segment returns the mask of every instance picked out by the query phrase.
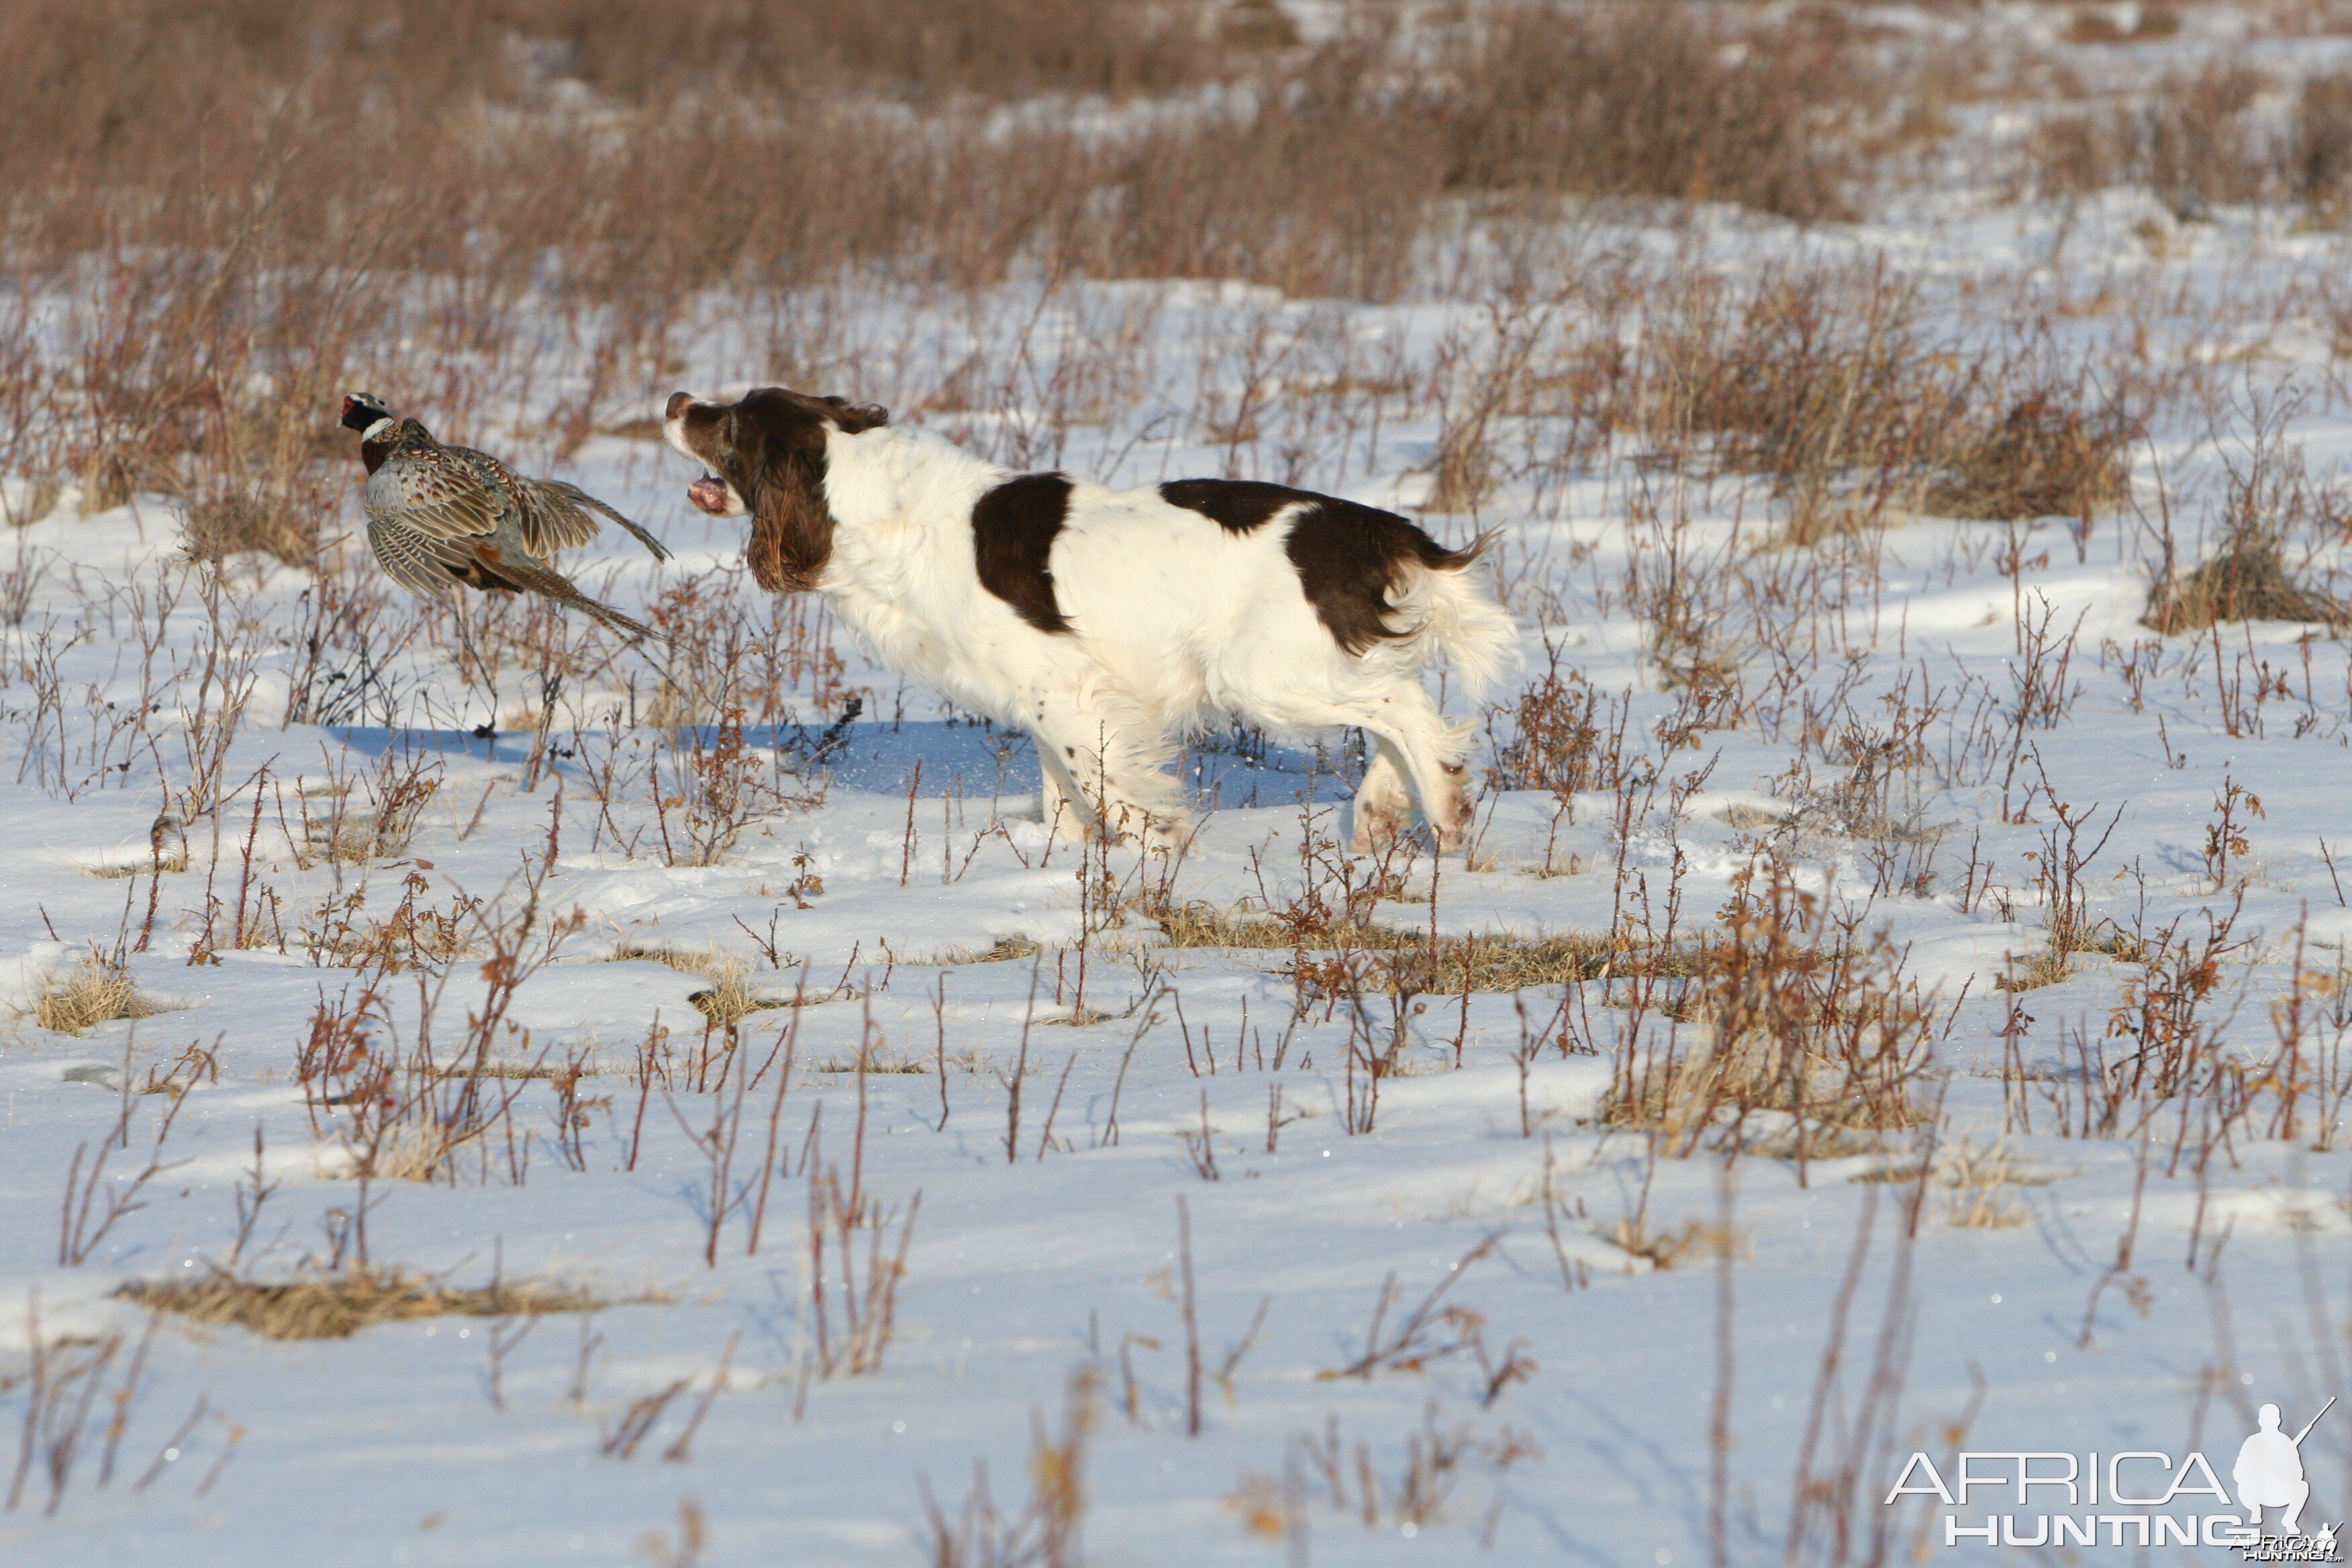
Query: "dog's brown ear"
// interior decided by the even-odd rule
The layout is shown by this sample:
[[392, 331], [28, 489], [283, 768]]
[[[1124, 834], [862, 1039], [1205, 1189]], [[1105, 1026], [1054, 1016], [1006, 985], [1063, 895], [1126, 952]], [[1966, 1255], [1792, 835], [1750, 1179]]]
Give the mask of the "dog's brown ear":
[[838, 396], [829, 395], [823, 400], [835, 408], [834, 422], [846, 435], [856, 435], [872, 428], [887, 426], [890, 420], [888, 411], [879, 405], [869, 403], [852, 403]]
[[747, 561], [758, 584], [772, 593], [786, 594], [813, 590], [832, 552], [834, 521], [824, 493], [824, 465], [821, 454], [789, 450], [772, 445], [761, 462], [752, 499], [752, 529], [747, 547]]

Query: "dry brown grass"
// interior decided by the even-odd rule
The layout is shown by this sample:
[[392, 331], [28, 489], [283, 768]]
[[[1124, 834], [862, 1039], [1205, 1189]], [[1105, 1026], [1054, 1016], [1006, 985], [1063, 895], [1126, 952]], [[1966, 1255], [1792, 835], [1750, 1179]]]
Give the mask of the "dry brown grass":
[[2024, 955], [2011, 955], [2009, 968], [1993, 981], [1994, 989], [2005, 993], [2021, 993], [2061, 983], [2070, 977], [2072, 971], [2067, 955], [2062, 952], [2045, 950]]
[[740, 960], [714, 949], [686, 949], [668, 946], [629, 943], [615, 950], [614, 961], [640, 960], [659, 963], [679, 972], [705, 978], [712, 984], [689, 994], [688, 1000], [714, 1026], [730, 1027], [754, 1012], [792, 1006], [792, 1001], [761, 995], [751, 984], [750, 966]]
[[2284, 134], [2261, 121], [2256, 100], [2279, 84], [2260, 72], [2231, 62], [2216, 62], [2191, 75], [2168, 75], [2150, 89], [2099, 112], [2058, 116], [2041, 125], [2032, 154], [2034, 182], [2045, 195], [2074, 195], [2127, 184], [2147, 186], [2180, 217], [2198, 218], [2214, 205], [2280, 201], [2298, 202], [2322, 221], [2339, 221], [2352, 190], [2352, 71], [2309, 76], [2295, 87]]
[[1041, 944], [1025, 935], [1013, 934], [1000, 937], [987, 949], [980, 950], [960, 948], [950, 949], [918, 961], [924, 966], [958, 966], [1003, 963], [1034, 956], [1041, 951]]
[[163, 1005], [142, 994], [129, 975], [120, 967], [92, 957], [63, 973], [48, 976], [36, 1000], [32, 1014], [40, 1027], [56, 1032], [79, 1035], [96, 1026], [118, 1020], [148, 1017], [164, 1010]]
[[171, 1312], [203, 1323], [236, 1325], [274, 1340], [345, 1338], [377, 1324], [443, 1316], [500, 1317], [593, 1311], [612, 1303], [582, 1288], [527, 1279], [471, 1288], [452, 1287], [436, 1279], [393, 1268], [362, 1267], [309, 1274], [287, 1282], [265, 1282], [243, 1279], [210, 1264], [202, 1278], [157, 1283], [135, 1282], [120, 1289], [118, 1296], [148, 1310]]
[[2182, 21], [2177, 10], [2163, 5], [2147, 5], [2137, 8], [2138, 14], [2127, 28], [2109, 11], [2086, 7], [2074, 10], [2062, 37], [2069, 43], [2079, 45], [2111, 45], [2165, 39], [2179, 34]]
[[[1174, 947], [1290, 952], [1300, 955], [1292, 972], [1311, 995], [1336, 994], [1350, 990], [1391, 994], [1499, 993], [1622, 976], [1686, 978], [1698, 973], [1704, 955], [1692, 948], [1635, 948], [1600, 933], [1532, 938], [1509, 933], [1432, 939], [1426, 931], [1341, 920], [1307, 922], [1226, 910], [1198, 902], [1148, 910]], [[1303, 956], [1311, 952], [1334, 956], [1311, 962]]]
[[2319, 624], [2336, 630], [2352, 622], [2352, 608], [2340, 599], [2300, 584], [2285, 562], [2283, 542], [2266, 533], [2249, 531], [2228, 539], [2219, 553], [2184, 573], [2166, 573], [2152, 585], [2142, 624], [2165, 634], [2200, 631], [2218, 623], [2265, 620]]
[[1965, 1139], [1947, 1147], [1938, 1163], [1937, 1178], [1952, 1191], [1947, 1211], [1948, 1222], [1964, 1228], [2010, 1228], [2024, 1225], [2031, 1216], [2027, 1209], [2010, 1195], [2013, 1187], [2046, 1185], [2052, 1178], [2026, 1170], [2001, 1141], [1979, 1146]]
[[1303, 945], [1317, 949], [1395, 950], [1427, 939], [1409, 930], [1349, 921], [1283, 921], [1268, 915], [1225, 910], [1196, 900], [1183, 904], [1156, 904], [1139, 910], [1159, 924], [1171, 947], [1288, 951]]
[[2137, 430], [2119, 411], [2098, 411], [2084, 406], [2079, 389], [2043, 387], [2016, 397], [1996, 419], [1974, 424], [1949, 456], [1924, 500], [1926, 510], [1941, 516], [1986, 521], [2026, 520], [2050, 516], [2086, 517], [2116, 508], [2130, 497], [2129, 472], [2123, 456]]

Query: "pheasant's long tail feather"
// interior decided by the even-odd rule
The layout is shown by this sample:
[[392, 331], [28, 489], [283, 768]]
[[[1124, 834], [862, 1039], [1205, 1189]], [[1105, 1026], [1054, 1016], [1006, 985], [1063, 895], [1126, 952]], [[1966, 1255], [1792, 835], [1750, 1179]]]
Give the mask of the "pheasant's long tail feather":
[[561, 574], [542, 566], [512, 563], [501, 565], [500, 574], [522, 588], [586, 613], [600, 622], [635, 638], [667, 646], [668, 638], [655, 629], [581, 592], [575, 584]]
[[669, 560], [670, 552], [651, 532], [614, 508], [575, 486], [563, 481], [541, 480], [537, 482], [544, 489], [554, 491], [577, 506], [590, 510], [614, 521], [637, 540], [658, 560]]

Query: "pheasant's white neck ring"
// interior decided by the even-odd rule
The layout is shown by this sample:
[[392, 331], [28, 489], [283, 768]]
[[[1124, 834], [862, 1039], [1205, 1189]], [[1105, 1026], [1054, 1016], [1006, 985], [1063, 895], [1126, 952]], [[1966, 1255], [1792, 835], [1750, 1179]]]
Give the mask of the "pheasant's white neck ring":
[[362, 433], [362, 441], [370, 443], [389, 440], [394, 433], [396, 426], [396, 419], [387, 415], [371, 423]]

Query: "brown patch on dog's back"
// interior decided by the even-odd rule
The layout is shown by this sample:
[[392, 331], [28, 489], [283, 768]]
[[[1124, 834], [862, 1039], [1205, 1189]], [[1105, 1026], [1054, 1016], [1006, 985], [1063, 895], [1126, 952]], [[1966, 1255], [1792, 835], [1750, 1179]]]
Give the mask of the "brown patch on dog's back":
[[1403, 517], [1355, 502], [1320, 496], [1318, 505], [1297, 515], [1284, 546], [1318, 618], [1340, 647], [1351, 655], [1360, 654], [1380, 640], [1405, 635], [1389, 625], [1389, 595], [1408, 559], [1430, 570], [1458, 570], [1469, 564], [1476, 552], [1450, 551]]
[[1073, 481], [1059, 472], [1020, 476], [987, 491], [974, 504], [971, 516], [978, 575], [984, 588], [1012, 607], [1028, 625], [1048, 633], [1069, 633], [1073, 628], [1059, 608], [1050, 568], [1050, 550], [1066, 518]]
[[1358, 656], [1381, 639], [1403, 635], [1389, 625], [1389, 594], [1396, 588], [1399, 570], [1411, 559], [1432, 570], [1457, 570], [1468, 564], [1476, 552], [1450, 551], [1403, 517], [1355, 502], [1263, 481], [1192, 479], [1163, 482], [1159, 489], [1163, 500], [1210, 518], [1229, 532], [1244, 535], [1259, 528], [1287, 507], [1298, 504], [1284, 548], [1320, 622], [1346, 652]]
[[1162, 482], [1158, 489], [1162, 499], [1170, 504], [1205, 515], [1231, 533], [1247, 533], [1259, 528], [1284, 508], [1297, 502], [1319, 502], [1328, 499], [1318, 494], [1265, 481], [1197, 479]]

